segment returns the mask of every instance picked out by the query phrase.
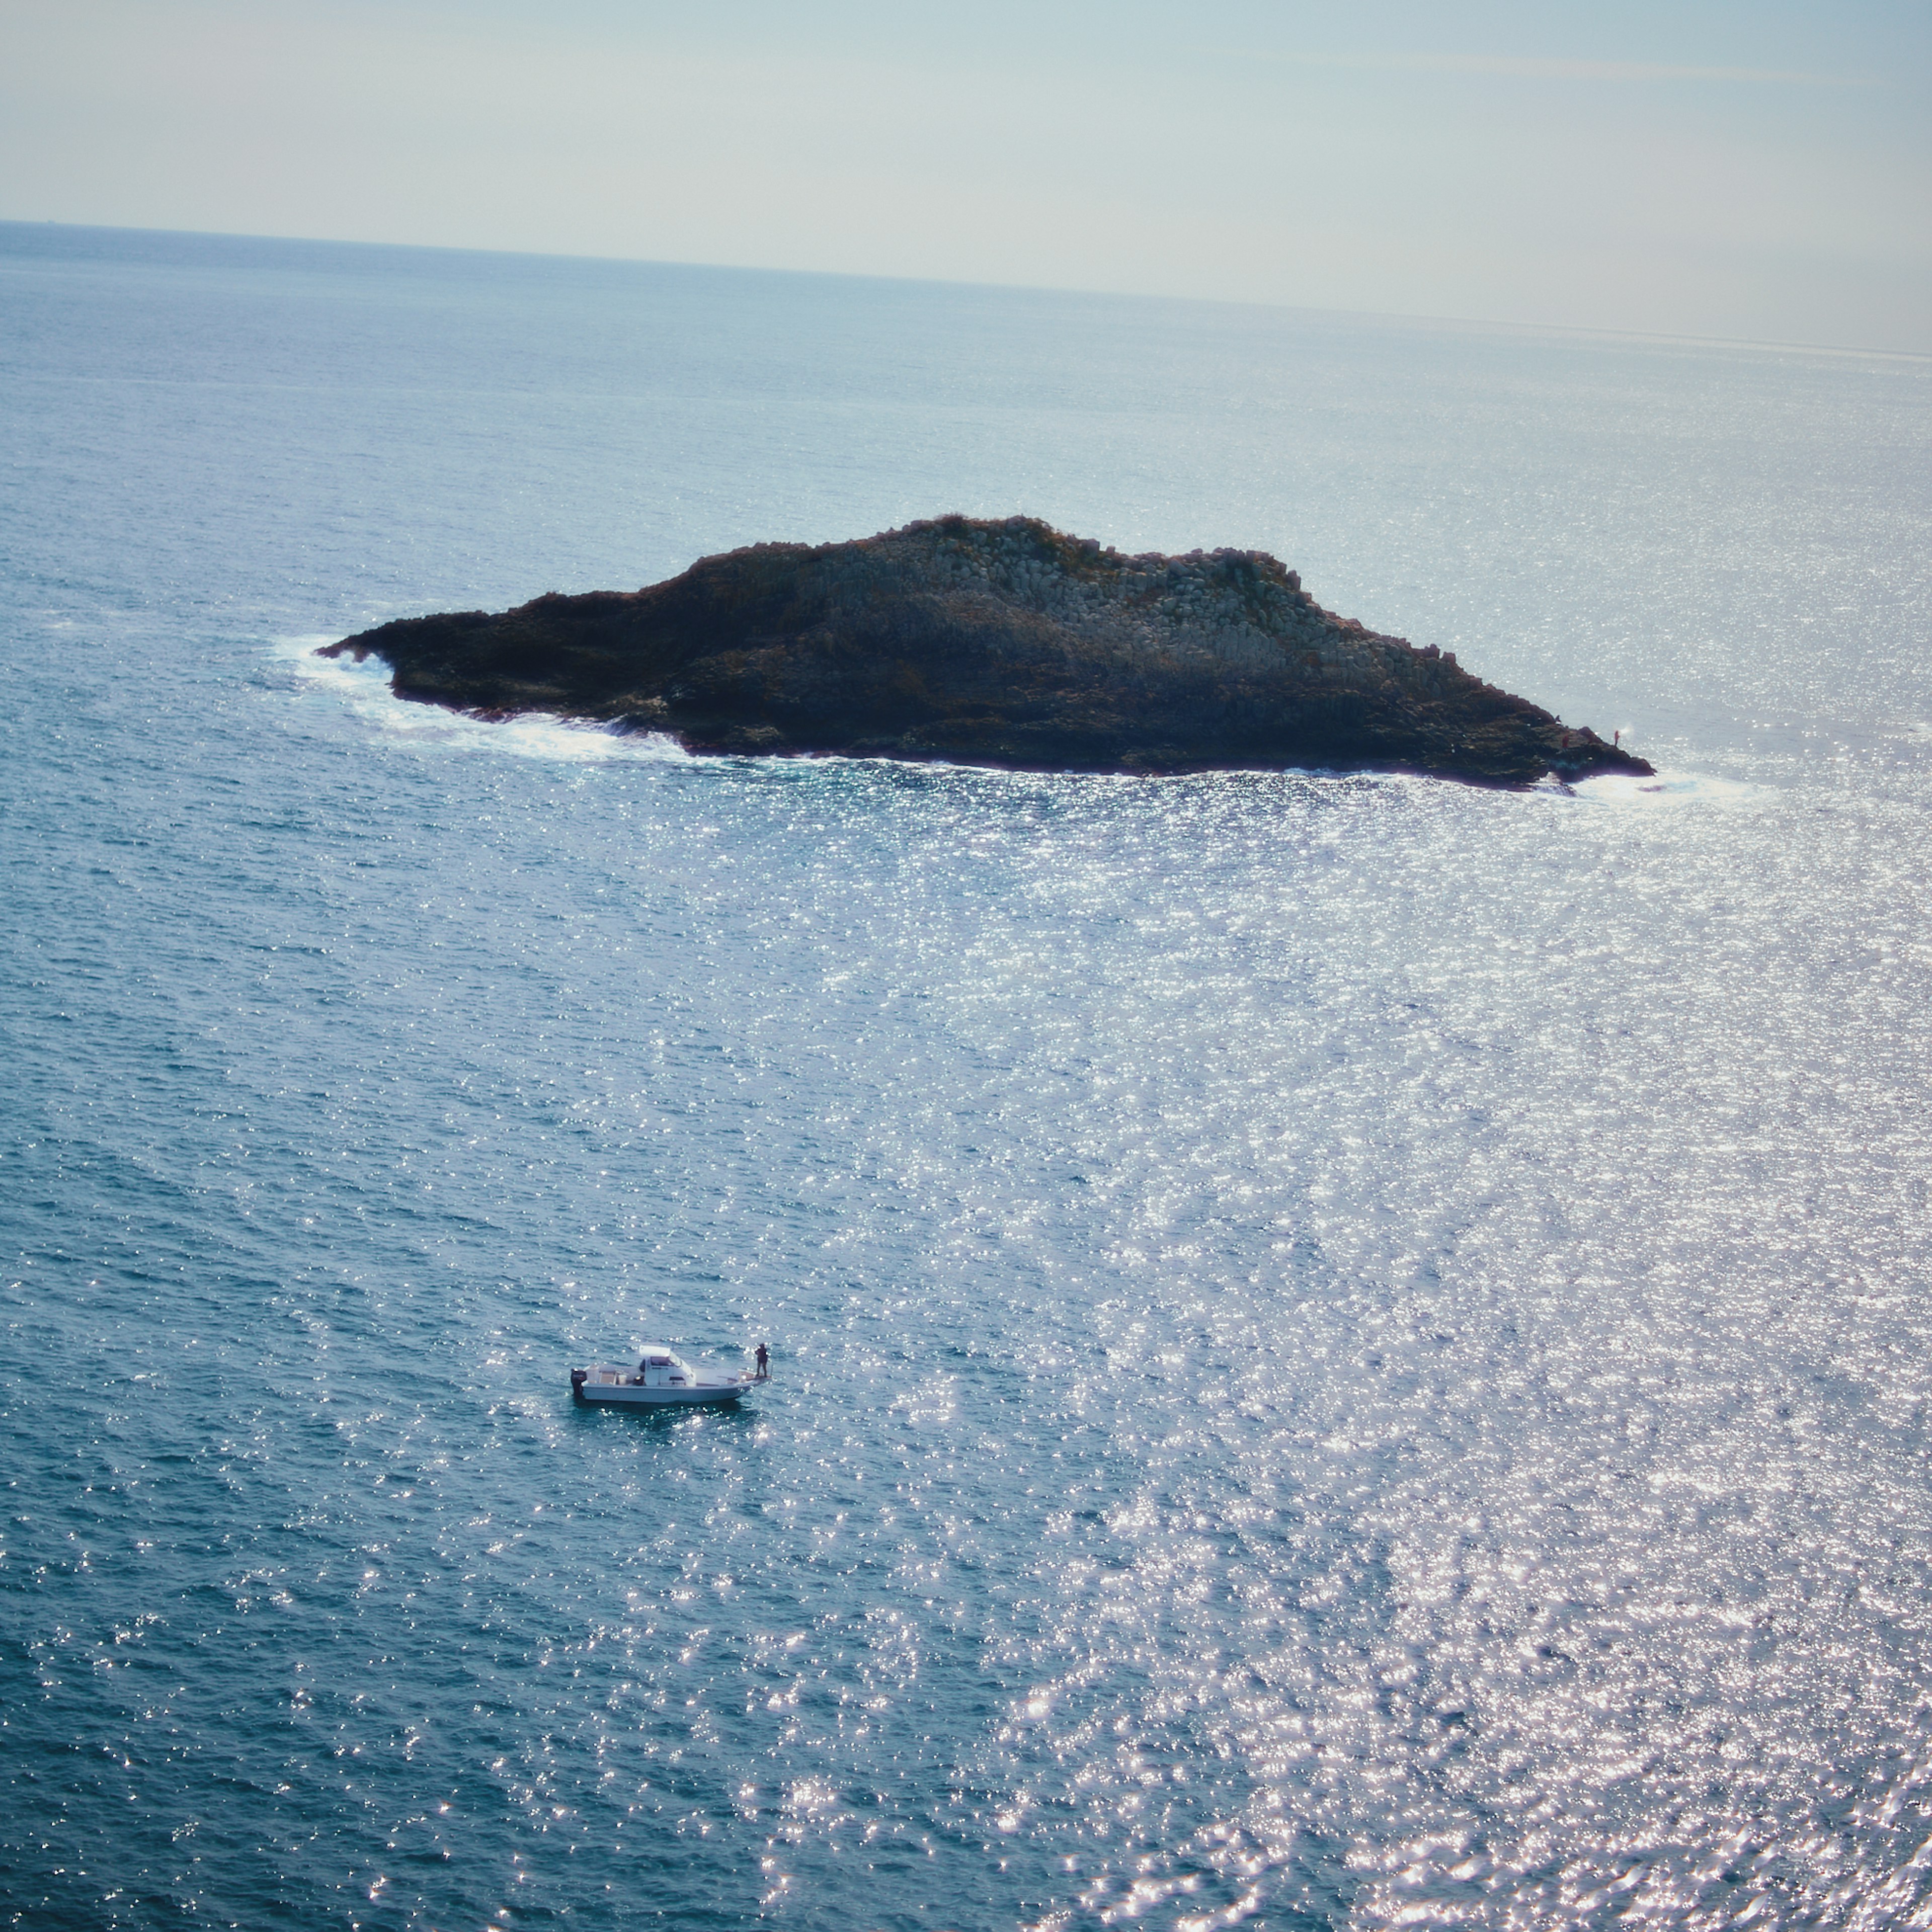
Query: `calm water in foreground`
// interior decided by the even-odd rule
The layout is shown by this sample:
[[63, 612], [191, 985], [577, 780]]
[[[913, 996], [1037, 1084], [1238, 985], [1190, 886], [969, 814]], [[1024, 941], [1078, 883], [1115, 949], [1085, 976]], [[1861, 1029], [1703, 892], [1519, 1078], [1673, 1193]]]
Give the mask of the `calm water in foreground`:
[[[20, 1926], [1053, 1928], [1886, 1927], [1932, 1922], [1932, 364], [976, 290], [11, 226], [0, 229], [0, 656], [6, 679], [0, 949], [0, 1902]], [[843, 538], [944, 509], [1034, 514], [1129, 548], [1268, 548], [1331, 608], [1444, 649], [1576, 722], [1633, 728], [1663, 779], [1508, 795], [1397, 777], [1241, 774], [1147, 782], [848, 764], [708, 760], [539, 720], [491, 727], [407, 706], [309, 649], [390, 615], [650, 580], [741, 542]], [[572, 1411], [566, 1369], [656, 1337], [735, 1364], [766, 1340], [777, 1378], [743, 1413], [656, 1422]]]

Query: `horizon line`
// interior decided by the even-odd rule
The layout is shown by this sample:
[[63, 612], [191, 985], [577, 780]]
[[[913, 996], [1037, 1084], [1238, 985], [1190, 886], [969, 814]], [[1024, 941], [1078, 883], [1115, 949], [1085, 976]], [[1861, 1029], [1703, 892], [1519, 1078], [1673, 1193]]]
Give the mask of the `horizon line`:
[[0, 229], [63, 229], [82, 232], [116, 233], [500, 258], [509, 260], [566, 262], [884, 283], [897, 285], [1182, 304], [1440, 324], [1455, 327], [1495, 328], [1637, 342], [1932, 362], [1932, 350], [1918, 350], [1554, 322], [1409, 310], [1058, 284], [996, 281], [847, 269], [805, 268], [743, 262], [692, 261], [652, 256], [480, 247], [473, 244], [376, 240], [335, 236], [275, 235], [253, 230], [158, 227], [106, 222], [88, 223], [0, 214]]

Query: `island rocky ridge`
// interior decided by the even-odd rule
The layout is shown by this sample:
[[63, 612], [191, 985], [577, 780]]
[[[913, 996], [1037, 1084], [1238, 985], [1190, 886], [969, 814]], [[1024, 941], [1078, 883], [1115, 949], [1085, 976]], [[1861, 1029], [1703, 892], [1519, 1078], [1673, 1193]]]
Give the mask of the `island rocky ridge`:
[[1128, 556], [1024, 517], [992, 521], [947, 515], [856, 542], [825, 544], [764, 544], [701, 560], [680, 576], [638, 591], [548, 595], [502, 614], [454, 613], [397, 620], [323, 648], [321, 656], [377, 656], [390, 667], [396, 694], [494, 718], [538, 711], [672, 735], [692, 752], [769, 754], [838, 754], [1049, 770], [1168, 772], [1227, 767], [1396, 769], [1504, 784], [1652, 770], [1644, 760], [1470, 674], [1433, 646], [1415, 646], [1324, 610], [1276, 558], [1256, 550]]

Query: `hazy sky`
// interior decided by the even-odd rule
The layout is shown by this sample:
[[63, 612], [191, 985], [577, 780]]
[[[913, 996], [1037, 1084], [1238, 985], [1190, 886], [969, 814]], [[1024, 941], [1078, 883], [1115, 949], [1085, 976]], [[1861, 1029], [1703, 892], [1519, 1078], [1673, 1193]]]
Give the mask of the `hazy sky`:
[[0, 217], [397, 242], [1046, 285], [1932, 352], [1932, 0], [1877, 4], [1286, 4], [982, 0], [970, 7], [736, 0], [678, 8], [616, 0], [0, 0]]

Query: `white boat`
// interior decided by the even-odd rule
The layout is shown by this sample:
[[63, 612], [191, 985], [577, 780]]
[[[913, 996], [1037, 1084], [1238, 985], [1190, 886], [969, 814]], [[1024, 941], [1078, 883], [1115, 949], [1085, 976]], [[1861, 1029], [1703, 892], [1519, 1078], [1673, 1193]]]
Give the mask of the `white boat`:
[[750, 1374], [733, 1375], [699, 1371], [663, 1345], [647, 1344], [635, 1369], [618, 1365], [598, 1365], [571, 1370], [573, 1398], [581, 1402], [633, 1408], [680, 1407], [736, 1403], [756, 1379]]

